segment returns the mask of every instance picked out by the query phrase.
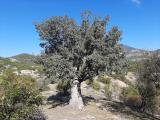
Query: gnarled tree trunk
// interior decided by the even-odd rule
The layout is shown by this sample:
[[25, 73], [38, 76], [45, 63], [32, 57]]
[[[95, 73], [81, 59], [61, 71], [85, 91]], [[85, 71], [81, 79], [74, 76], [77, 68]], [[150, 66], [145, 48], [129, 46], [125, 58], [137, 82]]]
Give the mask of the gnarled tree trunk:
[[80, 84], [78, 80], [74, 80], [73, 83], [71, 90], [71, 98], [69, 102], [69, 104], [72, 108], [77, 109], [81, 109], [85, 106], [84, 105], [81, 93]]

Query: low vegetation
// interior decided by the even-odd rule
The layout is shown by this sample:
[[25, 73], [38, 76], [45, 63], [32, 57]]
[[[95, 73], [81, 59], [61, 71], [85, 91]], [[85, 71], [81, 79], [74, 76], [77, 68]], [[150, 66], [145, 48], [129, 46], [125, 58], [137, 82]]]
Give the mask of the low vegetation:
[[105, 84], [109, 84], [111, 79], [111, 78], [103, 76], [98, 76], [97, 81], [101, 82]]
[[148, 112], [154, 114], [155, 111], [157, 111], [156, 106], [160, 106], [158, 104], [158, 102], [160, 99], [157, 99], [160, 94], [160, 57], [157, 56], [159, 55], [155, 55], [150, 58], [143, 61], [139, 70], [139, 74], [138, 72], [139, 77], [137, 86], [140, 94], [142, 98], [143, 106], [145, 112]]
[[114, 74], [111, 76], [115, 79], [116, 79], [120, 80], [129, 85], [131, 85], [131, 82], [127, 79], [126, 78], [124, 74]]
[[[15, 59], [15, 61], [10, 60], [14, 58], [1, 58], [0, 56], [0, 72], [1, 72], [7, 69], [12, 69], [14, 71], [20, 72], [22, 70], [38, 70], [36, 71], [41, 72], [43, 71], [43, 67], [38, 64], [37, 65], [34, 61], [34, 59], [28, 58], [27, 60], [27, 58], [28, 56], [23, 55], [22, 59], [20, 56], [18, 58], [19, 60]], [[35, 55], [34, 58], [36, 58]], [[20, 59], [22, 61], [19, 61]], [[31, 57], [33, 58], [33, 56]], [[16, 56], [15, 57], [16, 59]], [[24, 57], [26, 58], [23, 58]]]
[[111, 93], [110, 88], [110, 84], [106, 84], [104, 88], [105, 92], [105, 96], [106, 95], [108, 99], [111, 99]]
[[100, 85], [97, 81], [93, 81], [91, 85], [92, 85], [93, 89], [98, 91], [99, 89], [100, 91]]
[[133, 109], [137, 110], [141, 110], [142, 106], [142, 102], [141, 97], [139, 93], [138, 89], [132, 86], [130, 86], [128, 87], [123, 89], [122, 93], [121, 98], [127, 106], [131, 107]]
[[98, 76], [97, 81], [102, 82], [104, 85], [105, 83], [104, 92], [105, 90], [105, 95], [108, 96], [106, 97], [110, 99], [111, 97], [110, 85], [111, 81], [111, 77], [106, 77], [108, 76], [100, 75], [102, 76]]
[[128, 60], [128, 71], [132, 72], [137, 73], [141, 63], [141, 61], [134, 61]]
[[42, 103], [43, 98], [42, 97], [39, 92], [36, 88], [35, 81], [34, 79], [28, 76], [18, 76], [12, 73], [13, 72], [9, 72], [4, 75], [3, 75], [0, 86], [0, 118], [3, 120], [41, 120], [45, 120], [43, 113], [39, 110], [38, 105], [39, 107]]

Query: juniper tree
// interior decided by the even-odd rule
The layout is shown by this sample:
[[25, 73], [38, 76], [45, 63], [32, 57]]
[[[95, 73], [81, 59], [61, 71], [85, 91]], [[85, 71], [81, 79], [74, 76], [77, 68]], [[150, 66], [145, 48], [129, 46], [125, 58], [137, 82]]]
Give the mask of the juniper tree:
[[58, 80], [70, 80], [73, 85], [72, 85], [70, 105], [79, 107], [79, 108], [83, 107], [83, 104], [81, 96], [81, 89], [80, 87], [82, 82], [88, 79], [90, 80], [97, 75], [107, 73], [105, 74], [120, 73], [126, 73], [126, 64], [124, 52], [118, 42], [121, 38], [121, 31], [116, 26], [112, 27], [109, 31], [106, 31], [106, 27], [109, 20], [109, 17], [102, 18], [98, 17], [94, 17], [88, 12], [83, 12], [81, 19], [81, 24], [77, 24], [75, 20], [70, 18], [67, 16], [56, 16], [49, 19], [41, 23], [36, 24], [36, 28], [39, 34], [41, 41], [40, 46], [44, 49], [44, 53], [41, 57], [41, 62], [44, 66], [47, 77], [51, 79]]

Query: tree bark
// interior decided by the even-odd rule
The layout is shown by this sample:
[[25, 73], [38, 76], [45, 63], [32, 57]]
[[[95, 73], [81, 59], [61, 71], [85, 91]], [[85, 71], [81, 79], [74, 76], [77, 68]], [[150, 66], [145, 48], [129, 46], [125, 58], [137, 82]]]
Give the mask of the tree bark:
[[73, 83], [71, 90], [71, 98], [69, 102], [69, 104], [72, 108], [77, 109], [83, 109], [84, 105], [82, 97], [81, 92], [80, 84], [78, 80], [74, 80]]

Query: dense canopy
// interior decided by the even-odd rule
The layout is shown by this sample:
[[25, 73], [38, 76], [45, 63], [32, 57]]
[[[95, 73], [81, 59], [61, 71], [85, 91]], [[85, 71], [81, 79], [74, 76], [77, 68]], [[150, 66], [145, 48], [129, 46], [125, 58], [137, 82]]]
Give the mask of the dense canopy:
[[41, 63], [45, 66], [47, 75], [50, 79], [72, 80], [76, 78], [78, 79], [80, 83], [87, 79], [92, 79], [94, 76], [105, 73], [109, 74], [116, 73], [126, 73], [126, 65], [125, 56], [121, 47], [118, 43], [121, 38], [121, 31], [116, 27], [112, 27], [108, 32], [106, 28], [109, 18], [108, 16], [103, 19], [99, 17], [91, 15], [89, 11], [85, 11], [82, 15], [82, 19], [80, 25], [75, 21], [67, 16], [62, 16], [64, 17], [59, 16], [53, 17], [41, 23], [36, 24], [36, 28], [39, 34], [41, 41], [40, 46], [44, 49], [44, 53], [41, 58]]

